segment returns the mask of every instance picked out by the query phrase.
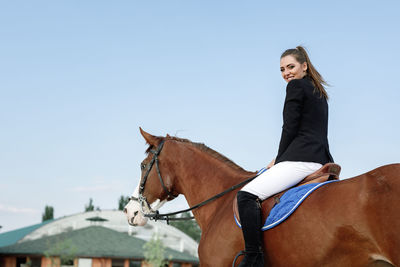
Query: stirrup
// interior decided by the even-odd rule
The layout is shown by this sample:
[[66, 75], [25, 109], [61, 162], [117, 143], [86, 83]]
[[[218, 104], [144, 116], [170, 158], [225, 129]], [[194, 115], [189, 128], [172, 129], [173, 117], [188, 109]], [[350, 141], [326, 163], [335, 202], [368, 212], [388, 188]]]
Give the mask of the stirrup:
[[235, 257], [232, 264], [232, 267], [236, 267], [235, 266], [237, 260], [240, 256], [244, 256], [248, 253], [251, 254], [249, 253], [254, 254], [261, 254], [263, 257], [263, 253], [264, 254], [262, 250], [261, 250], [254, 252], [247, 252], [244, 250], [243, 250], [239, 252]]
[[233, 261], [232, 267], [235, 267], [236, 262], [238, 258], [239, 257], [243, 255], [245, 255], [245, 251], [243, 250], [239, 252], [235, 257]]

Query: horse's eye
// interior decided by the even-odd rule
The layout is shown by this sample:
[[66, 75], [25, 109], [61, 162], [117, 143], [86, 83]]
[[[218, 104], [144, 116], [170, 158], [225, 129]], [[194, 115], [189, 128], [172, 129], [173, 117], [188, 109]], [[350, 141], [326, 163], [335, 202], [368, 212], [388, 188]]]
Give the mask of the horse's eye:
[[140, 168], [141, 166], [141, 170], [144, 170], [146, 168], [146, 164], [142, 163], [141, 162]]

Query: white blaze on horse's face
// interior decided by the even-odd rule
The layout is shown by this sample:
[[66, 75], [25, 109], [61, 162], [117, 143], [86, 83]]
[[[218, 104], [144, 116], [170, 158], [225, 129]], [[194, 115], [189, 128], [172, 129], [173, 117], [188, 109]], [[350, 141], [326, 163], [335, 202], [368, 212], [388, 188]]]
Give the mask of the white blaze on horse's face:
[[[136, 200], [130, 200], [126, 206], [125, 205], [124, 212], [126, 213], [127, 219], [129, 224], [133, 226], [143, 226], [147, 223], [148, 219], [148, 218], [144, 216], [144, 214], [151, 213], [157, 210], [162, 207], [162, 206], [166, 201], [167, 200], [161, 201], [158, 198], [157, 200], [150, 204], [151, 208], [151, 210], [146, 206], [142, 207], [140, 203]], [[139, 195], [139, 184], [135, 189], [132, 195], [135, 199], [138, 199]]]

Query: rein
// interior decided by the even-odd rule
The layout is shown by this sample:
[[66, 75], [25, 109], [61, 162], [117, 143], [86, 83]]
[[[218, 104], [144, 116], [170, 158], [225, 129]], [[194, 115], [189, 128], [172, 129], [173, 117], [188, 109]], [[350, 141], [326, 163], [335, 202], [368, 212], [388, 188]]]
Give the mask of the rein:
[[168, 222], [167, 223], [172, 220], [187, 220], [194, 219], [194, 217], [174, 218], [169, 218], [169, 216], [187, 212], [201, 207], [215, 200], [236, 189], [246, 184], [256, 178], [258, 176], [254, 176], [247, 179], [229, 188], [224, 191], [219, 193], [208, 199], [191, 207], [187, 209], [181, 210], [174, 212], [169, 213], [161, 214], [157, 211], [153, 213], [144, 214], [144, 216], [156, 221], [159, 220], [165, 220]]
[[[245, 180], [219, 193], [208, 199], [189, 208], [170, 213], [160, 214], [158, 210], [157, 210], [152, 213], [143, 213], [145, 217], [149, 218], [156, 221], [159, 220], [165, 220], [169, 225], [169, 221], [188, 220], [194, 219], [194, 217], [185, 217], [181, 218], [169, 217], [171, 216], [187, 212], [201, 207], [205, 205], [246, 184], [251, 181], [257, 177], [256, 175]], [[164, 191], [166, 191], [168, 195], [168, 199], [171, 200], [177, 197], [170, 192], [166, 187], [161, 176], [160, 169], [159, 171], [158, 157], [163, 147], [165, 140], [162, 140], [158, 147], [156, 151], [150, 151], [154, 155], [151, 161], [143, 180], [140, 185], [139, 190], [139, 198], [134, 197], [130, 197], [129, 200], [133, 200], [137, 201], [142, 205], [142, 210], [145, 202], [150, 210], [152, 210], [147, 200], [143, 195], [144, 187], [147, 180], [149, 174], [154, 163], [156, 163], [156, 167], [158, 176]]]

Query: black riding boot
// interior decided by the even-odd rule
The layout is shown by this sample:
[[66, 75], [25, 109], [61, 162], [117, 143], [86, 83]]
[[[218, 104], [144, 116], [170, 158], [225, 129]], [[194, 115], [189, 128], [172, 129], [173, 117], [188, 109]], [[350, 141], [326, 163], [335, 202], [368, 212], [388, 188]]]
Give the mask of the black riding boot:
[[264, 259], [262, 247], [261, 222], [262, 224], [261, 210], [260, 203], [257, 196], [247, 192], [243, 191], [239, 191], [237, 195], [237, 199], [239, 215], [243, 234], [245, 243], [245, 254], [244, 258], [238, 267], [264, 267]]

